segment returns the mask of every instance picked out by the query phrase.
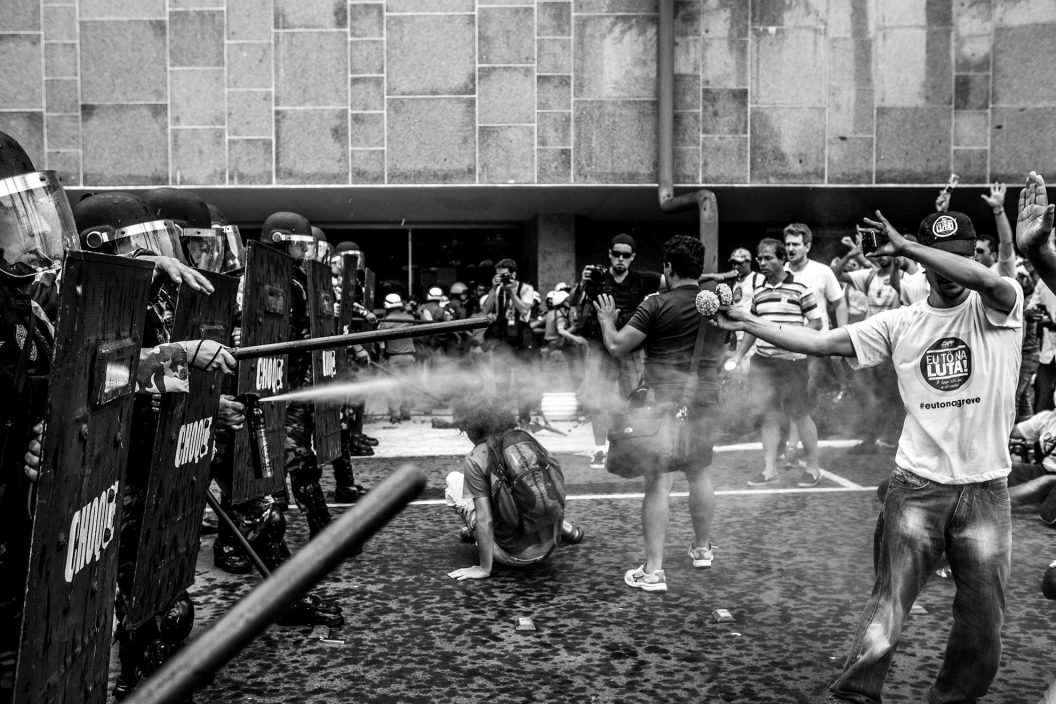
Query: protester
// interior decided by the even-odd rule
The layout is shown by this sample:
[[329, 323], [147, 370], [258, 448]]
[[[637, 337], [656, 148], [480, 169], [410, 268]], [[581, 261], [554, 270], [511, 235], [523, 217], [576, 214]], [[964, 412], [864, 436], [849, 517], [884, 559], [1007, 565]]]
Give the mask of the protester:
[[877, 211], [877, 219], [865, 223], [884, 232], [889, 240], [875, 256], [909, 256], [925, 267], [932, 289], [926, 302], [894, 309], [828, 333], [779, 324], [729, 308], [717, 318], [724, 329], [741, 330], [804, 354], [851, 356], [859, 366], [893, 363], [908, 416], [899, 443], [895, 469], [878, 522], [877, 576], [843, 671], [829, 691], [840, 700], [880, 703], [882, 686], [900, 638], [903, 621], [944, 551], [948, 557], [957, 591], [953, 603], [953, 623], [943, 664], [927, 695], [928, 701], [972, 701], [986, 693], [1000, 663], [1005, 590], [1010, 567], [1011, 523], [1006, 476], [1011, 464], [1007, 441], [1014, 414], [1014, 391], [1018, 371], [1023, 302], [1021, 289], [1014, 283], [971, 260], [976, 236], [970, 218], [960, 213], [933, 213], [920, 224], [917, 243], [907, 240]]
[[[460, 580], [489, 578], [495, 563], [510, 567], [524, 567], [540, 563], [552, 553], [559, 540], [569, 544], [580, 543], [584, 537], [583, 529], [564, 520], [564, 479], [560, 467], [531, 435], [517, 428], [513, 415], [504, 401], [494, 398], [479, 399], [467, 395], [453, 410], [453, 424], [474, 443], [474, 448], [464, 459], [464, 472], [451, 472], [446, 479], [445, 501], [460, 514], [465, 526], [462, 535], [465, 540], [477, 543], [478, 565], [453, 570], [448, 576]], [[529, 524], [524, 517], [524, 509], [504, 480], [503, 469], [496, 464], [503, 461], [501, 447], [508, 442], [516, 442], [529, 449], [538, 467], [545, 466], [553, 482], [554, 498], [560, 505], [539, 524]], [[526, 451], [517, 454], [522, 458], [528, 455]]]
[[[780, 447], [782, 419], [787, 416], [796, 428], [804, 451], [805, 470], [796, 483], [800, 487], [814, 487], [820, 482], [821, 476], [817, 454], [817, 429], [811, 416], [808, 388], [808, 363], [806, 355], [773, 344], [767, 339], [758, 339], [749, 331], [740, 340], [737, 351], [730, 361], [731, 366], [738, 366], [752, 347], [757, 346], [749, 372], [750, 397], [761, 420], [761, 430], [764, 453], [764, 467], [762, 472], [748, 480], [749, 486], [762, 486], [779, 481], [777, 462]], [[753, 296], [752, 314], [788, 326], [807, 326], [820, 331], [822, 314], [811, 290], [784, 269], [786, 255], [784, 245], [780, 240], [765, 238], [757, 245], [757, 261], [765, 280]]]
[[686, 466], [642, 467], [645, 487], [641, 516], [646, 558], [642, 565], [625, 573], [624, 580], [628, 586], [650, 592], [665, 592], [667, 584], [663, 563], [665, 539], [670, 515], [669, 496], [677, 470], [685, 473], [689, 486], [690, 514], [694, 536], [688, 552], [694, 568], [711, 567], [714, 556], [710, 536], [715, 507], [714, 485], [710, 471], [715, 434], [718, 397], [718, 366], [721, 362], [726, 337], [713, 327], [700, 330], [701, 321], [695, 305], [704, 258], [704, 246], [699, 240], [679, 234], [668, 240], [663, 247], [663, 273], [668, 290], [648, 297], [637, 307], [625, 326], [617, 328], [619, 313], [615, 299], [607, 294], [600, 294], [596, 306], [604, 342], [609, 353], [620, 359], [640, 349], [644, 351], [644, 383], [657, 401], [682, 403], [698, 333], [704, 335], [695, 394], [688, 402], [688, 418], [691, 425], [691, 462]]

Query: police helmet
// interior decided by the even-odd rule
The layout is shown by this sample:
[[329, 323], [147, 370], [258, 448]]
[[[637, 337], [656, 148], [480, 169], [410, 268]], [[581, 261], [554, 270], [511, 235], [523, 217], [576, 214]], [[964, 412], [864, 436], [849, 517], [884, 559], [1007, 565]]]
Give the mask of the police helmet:
[[[262, 226], [260, 240], [264, 243], [292, 254], [298, 254], [301, 259], [315, 242], [312, 232], [310, 222], [301, 214], [285, 211], [281, 211], [269, 215], [265, 220]], [[291, 251], [291, 246], [298, 246], [298, 251]]]
[[140, 198], [157, 219], [170, 221], [174, 224], [184, 257], [191, 266], [205, 271], [221, 272], [224, 260], [225, 239], [221, 230], [213, 228], [211, 215], [207, 203], [189, 190], [164, 187], [147, 190], [141, 194]]
[[455, 281], [450, 287], [449, 292], [451, 296], [461, 296], [469, 292], [468, 286], [464, 283], [459, 281]]
[[82, 249], [127, 256], [143, 253], [173, 257], [186, 264], [174, 222], [158, 218], [139, 197], [131, 193], [118, 191], [88, 194], [75, 204], [72, 210]]
[[340, 259], [343, 261], [346, 255], [355, 255], [357, 270], [361, 271], [365, 269], [365, 254], [357, 243], [350, 241], [344, 241], [337, 244], [335, 250], [335, 259]]
[[403, 307], [403, 302], [401, 296], [396, 293], [390, 293], [385, 296], [384, 305], [385, 310], [391, 310], [401, 308]]
[[68, 199], [54, 171], [37, 171], [28, 155], [16, 139], [0, 130], [0, 261], [0, 273], [17, 278], [30, 278], [47, 271], [56, 271], [60, 268], [65, 250], [79, 249], [76, 228]]
[[427, 301], [440, 301], [444, 295], [442, 289], [435, 286], [428, 289], [427, 296]]

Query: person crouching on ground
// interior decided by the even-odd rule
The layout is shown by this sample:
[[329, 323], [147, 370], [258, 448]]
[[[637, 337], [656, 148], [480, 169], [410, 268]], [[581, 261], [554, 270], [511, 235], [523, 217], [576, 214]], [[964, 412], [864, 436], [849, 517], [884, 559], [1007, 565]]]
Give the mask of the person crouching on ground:
[[[512, 567], [522, 567], [540, 563], [552, 553], [559, 540], [574, 545], [583, 540], [584, 530], [564, 520], [565, 489], [561, 468], [531, 434], [517, 429], [512, 411], [497, 399], [465, 399], [453, 408], [453, 424], [474, 443], [474, 449], [464, 458], [465, 472], [451, 472], [446, 479], [445, 501], [459, 512], [465, 524], [461, 536], [464, 541], [477, 543], [479, 564], [455, 570], [447, 575], [459, 580], [484, 579], [490, 576], [495, 562]], [[540, 521], [528, 520], [531, 509], [518, 503], [520, 493], [509, 490], [504, 477], [503, 464], [512, 471], [510, 455], [528, 459], [527, 463], [546, 475], [553, 507]], [[508, 454], [501, 449], [515, 444], [518, 451]]]

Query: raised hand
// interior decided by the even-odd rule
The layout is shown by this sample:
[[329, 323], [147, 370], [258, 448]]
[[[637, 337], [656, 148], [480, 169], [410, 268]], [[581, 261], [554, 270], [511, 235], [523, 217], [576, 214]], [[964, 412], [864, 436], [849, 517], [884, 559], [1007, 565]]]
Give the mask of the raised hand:
[[1022, 252], [1027, 253], [1038, 250], [1049, 243], [1053, 225], [1054, 213], [1054, 205], [1049, 204], [1043, 177], [1032, 170], [1028, 176], [1025, 188], [1020, 192], [1016, 229], [1016, 243]]
[[990, 195], [982, 194], [981, 198], [995, 211], [1003, 210], [1005, 201], [1006, 191], [1006, 185], [1000, 182], [996, 182], [990, 185]]

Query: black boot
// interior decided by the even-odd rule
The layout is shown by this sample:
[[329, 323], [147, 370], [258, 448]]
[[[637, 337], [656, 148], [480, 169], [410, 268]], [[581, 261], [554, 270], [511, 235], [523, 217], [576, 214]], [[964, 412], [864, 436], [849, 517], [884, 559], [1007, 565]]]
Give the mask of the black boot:
[[240, 575], [249, 573], [253, 571], [253, 565], [249, 558], [239, 544], [225, 542], [218, 533], [213, 545], [214, 565], [228, 573]]
[[343, 456], [334, 460], [332, 464], [336, 486], [335, 493], [335, 502], [340, 503], [355, 503], [364, 492], [363, 488], [355, 483], [354, 474], [351, 462]]
[[310, 534], [313, 537], [331, 522], [331, 518], [324, 494], [317, 480], [302, 484], [298, 481], [298, 477], [294, 474], [293, 489], [294, 496], [308, 523]]

